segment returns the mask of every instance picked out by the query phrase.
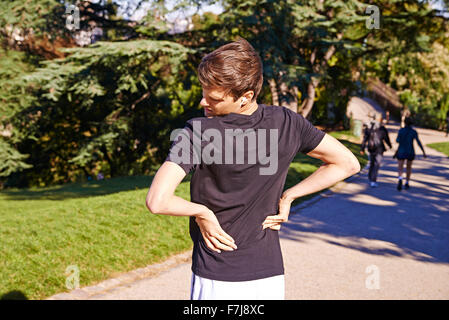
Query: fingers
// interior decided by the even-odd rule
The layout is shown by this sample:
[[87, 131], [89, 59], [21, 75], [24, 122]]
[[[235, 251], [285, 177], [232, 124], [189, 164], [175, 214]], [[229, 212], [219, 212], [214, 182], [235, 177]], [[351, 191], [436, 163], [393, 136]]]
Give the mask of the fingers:
[[271, 216], [267, 216], [264, 222], [262, 223], [263, 229], [269, 228], [275, 230], [280, 230], [280, 228], [282, 223], [287, 221], [287, 218], [286, 218], [281, 215], [275, 215]]
[[223, 243], [223, 238], [213, 237], [209, 239], [210, 240], [214, 246], [214, 249], [218, 251], [220, 254], [220, 250], [229, 251], [233, 251], [235, 247], [236, 248], [235, 244], [228, 242], [226, 243], [228, 244]]
[[237, 249], [237, 247], [233, 238], [228, 235], [223, 231], [222, 234], [219, 234], [215, 236], [215, 239], [220, 242], [218, 243], [220, 244], [222, 249], [227, 251], [231, 251]]
[[208, 234], [203, 234], [203, 237], [207, 246], [212, 250], [218, 253], [221, 253], [221, 250], [228, 251], [232, 251], [237, 249], [234, 239], [223, 231], [222, 232], [221, 234], [216, 234], [212, 235]]
[[216, 252], [220, 253], [221, 251], [219, 249], [215, 248], [215, 247], [209, 239], [203, 235], [203, 238], [208, 248]]
[[198, 215], [195, 220], [199, 227], [204, 240], [208, 248], [220, 254], [221, 250], [230, 251], [237, 249], [234, 239], [221, 228], [219, 223], [216, 217], [213, 212], [209, 211], [202, 215]]
[[280, 215], [273, 215], [271, 216], [267, 216], [265, 220], [265, 221], [270, 222], [284, 222], [288, 220], [284, 217]]
[[267, 216], [263, 224], [273, 224], [282, 223], [287, 221], [287, 218], [284, 217], [280, 215], [275, 215], [273, 216]]
[[267, 229], [268, 228], [269, 228], [273, 230], [279, 231], [281, 227], [281, 223], [273, 223], [269, 224], [263, 224], [263, 230]]
[[223, 241], [221, 242], [226, 243], [230, 242], [232, 244], [230, 244], [231, 246], [234, 245], [236, 250], [237, 247], [235, 246], [235, 242], [233, 238], [228, 234], [222, 230], [221, 229], [221, 234], [219, 234], [216, 236], [224, 239], [219, 241]]

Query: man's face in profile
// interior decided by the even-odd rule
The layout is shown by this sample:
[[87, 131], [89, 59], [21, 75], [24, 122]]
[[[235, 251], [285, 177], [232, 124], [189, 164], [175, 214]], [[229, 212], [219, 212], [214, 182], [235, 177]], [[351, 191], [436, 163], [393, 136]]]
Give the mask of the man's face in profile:
[[219, 88], [203, 88], [203, 97], [200, 104], [204, 109], [204, 113], [206, 117], [211, 117], [220, 115], [224, 115], [228, 114], [232, 112], [237, 113], [240, 108], [239, 100], [238, 99], [234, 101], [234, 98], [230, 94], [226, 94], [226, 90]]

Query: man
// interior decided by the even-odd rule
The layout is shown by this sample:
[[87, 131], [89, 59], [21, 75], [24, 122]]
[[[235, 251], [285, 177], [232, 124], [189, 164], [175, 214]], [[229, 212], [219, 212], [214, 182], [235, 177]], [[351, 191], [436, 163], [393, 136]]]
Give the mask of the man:
[[[288, 220], [291, 203], [295, 199], [324, 189], [360, 171], [360, 166], [355, 156], [337, 140], [317, 129], [298, 114], [283, 107], [258, 104], [257, 97], [261, 90], [263, 81], [263, 69], [260, 57], [246, 40], [241, 39], [221, 47], [204, 57], [197, 71], [203, 90], [203, 97], [200, 104], [204, 109], [205, 117], [191, 119], [176, 137], [166, 160], [156, 173], [146, 199], [147, 206], [152, 213], [190, 217], [190, 234], [193, 242], [191, 299], [284, 299], [284, 270], [278, 232], [282, 223]], [[289, 165], [299, 151], [321, 160], [325, 163], [310, 176], [282, 193]], [[173, 195], [176, 188], [189, 171], [193, 171], [191, 182], [191, 202]]]
[[391, 150], [392, 147], [387, 129], [382, 125], [382, 115], [378, 115], [378, 121], [376, 121], [376, 114], [372, 115], [372, 120], [366, 127], [364, 131], [364, 136], [361, 147], [361, 154], [365, 154], [365, 149], [368, 148], [369, 155], [370, 161], [370, 165], [368, 174], [369, 182], [371, 187], [378, 187], [377, 180], [378, 173], [383, 158], [383, 154], [386, 150], [384, 143], [384, 140]]

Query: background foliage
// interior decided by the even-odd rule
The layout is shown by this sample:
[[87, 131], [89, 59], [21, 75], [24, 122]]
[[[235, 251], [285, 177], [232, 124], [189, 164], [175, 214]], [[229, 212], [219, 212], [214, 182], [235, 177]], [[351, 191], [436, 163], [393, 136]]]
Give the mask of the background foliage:
[[[447, 1], [440, 2], [440, 8], [431, 7], [428, 1], [411, 1], [244, 0], [224, 0], [219, 2], [222, 9], [220, 14], [200, 11], [203, 5], [219, 3], [215, 1], [186, 0], [178, 1], [135, 1], [103, 0], [99, 1], [13, 0], [0, 2], [0, 147], [0, 186], [24, 187], [95, 179], [100, 175], [106, 178], [117, 176], [144, 174], [163, 160], [170, 144], [169, 137], [171, 130], [182, 126], [187, 119], [203, 115], [198, 105], [201, 98], [201, 88], [196, 77], [196, 68], [203, 55], [236, 38], [243, 37], [252, 43], [263, 59], [265, 83], [259, 102], [285, 106], [308, 117], [314, 124], [330, 127], [347, 125], [346, 108], [351, 96], [363, 94], [364, 84], [374, 77], [397, 90], [403, 105], [415, 114], [419, 125], [442, 129], [449, 106], [449, 55]], [[77, 31], [66, 28], [69, 4], [74, 4], [79, 9], [80, 27]], [[187, 29], [177, 33], [166, 14], [187, 13]], [[370, 14], [367, 10], [369, 5], [376, 5], [380, 11], [380, 28], [368, 28]]]

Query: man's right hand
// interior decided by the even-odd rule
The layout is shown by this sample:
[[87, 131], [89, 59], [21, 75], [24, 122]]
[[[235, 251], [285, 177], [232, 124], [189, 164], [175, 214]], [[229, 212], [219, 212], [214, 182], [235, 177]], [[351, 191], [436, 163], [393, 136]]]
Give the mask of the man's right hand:
[[223, 230], [220, 225], [217, 218], [213, 212], [209, 210], [196, 216], [195, 220], [199, 227], [204, 240], [207, 246], [212, 250], [219, 253], [223, 250], [226, 251], [232, 251], [237, 249], [234, 239]]

